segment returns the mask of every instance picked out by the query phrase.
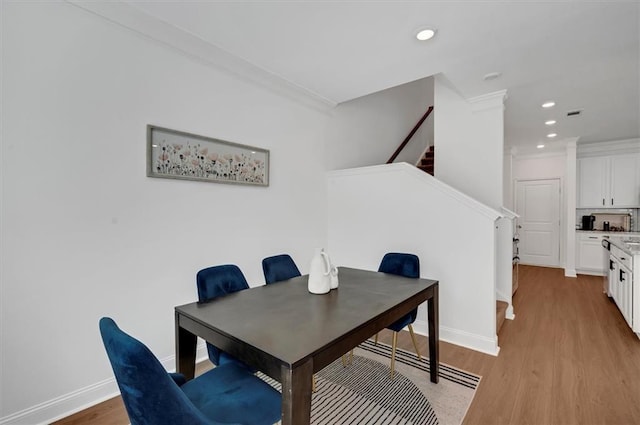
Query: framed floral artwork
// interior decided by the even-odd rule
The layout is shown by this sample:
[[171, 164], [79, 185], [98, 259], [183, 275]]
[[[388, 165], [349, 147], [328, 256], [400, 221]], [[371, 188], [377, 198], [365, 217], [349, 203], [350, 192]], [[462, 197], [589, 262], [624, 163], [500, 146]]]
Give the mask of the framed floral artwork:
[[268, 186], [269, 182], [269, 151], [264, 149], [164, 128], [147, 125], [147, 176], [151, 177], [253, 185]]

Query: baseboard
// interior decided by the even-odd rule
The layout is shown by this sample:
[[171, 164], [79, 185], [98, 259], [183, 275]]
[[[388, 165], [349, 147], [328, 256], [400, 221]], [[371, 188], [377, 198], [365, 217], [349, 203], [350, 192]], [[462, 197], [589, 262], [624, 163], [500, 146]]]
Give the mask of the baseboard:
[[47, 424], [117, 396], [119, 392], [117, 385], [114, 378], [110, 378], [105, 380], [40, 404], [36, 405], [0, 419], [0, 425], [22, 425]]
[[[488, 338], [483, 336], [442, 326], [439, 327], [439, 339], [446, 342], [476, 351], [495, 356], [497, 356], [500, 349], [497, 343], [497, 336], [494, 338]], [[416, 320], [413, 326], [415, 332], [424, 336], [428, 336], [428, 324], [426, 321]]]
[[505, 313], [505, 318], [509, 320], [514, 320], [515, 318], [515, 316], [513, 306], [512, 304], [509, 304]]
[[594, 276], [604, 277], [605, 275], [603, 272], [599, 271], [586, 270], [576, 269], [575, 272], [576, 274], [580, 274]]
[[[0, 418], [0, 425], [45, 425], [66, 417], [112, 398], [119, 395], [119, 390], [114, 377], [88, 386], [4, 417]], [[169, 371], [175, 371], [175, 354], [160, 360], [164, 367]], [[196, 358], [199, 363], [207, 358], [206, 344], [200, 343], [197, 349]]]

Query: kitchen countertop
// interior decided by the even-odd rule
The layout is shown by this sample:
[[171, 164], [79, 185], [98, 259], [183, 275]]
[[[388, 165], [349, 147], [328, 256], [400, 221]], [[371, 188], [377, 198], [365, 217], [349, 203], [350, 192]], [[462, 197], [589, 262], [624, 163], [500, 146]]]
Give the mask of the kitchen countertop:
[[640, 255], [640, 236], [635, 232], [635, 236], [622, 238], [623, 239], [615, 239], [610, 241], [611, 244], [616, 246], [626, 253], [633, 256]]
[[610, 236], [610, 242], [628, 254], [633, 256], [640, 255], [640, 232], [627, 232], [592, 230], [576, 230], [576, 233], [583, 234], [606, 235]]
[[576, 230], [576, 233], [602, 234], [605, 234], [610, 236], [627, 237], [640, 237], [640, 232], [625, 232], [613, 231], [593, 230]]

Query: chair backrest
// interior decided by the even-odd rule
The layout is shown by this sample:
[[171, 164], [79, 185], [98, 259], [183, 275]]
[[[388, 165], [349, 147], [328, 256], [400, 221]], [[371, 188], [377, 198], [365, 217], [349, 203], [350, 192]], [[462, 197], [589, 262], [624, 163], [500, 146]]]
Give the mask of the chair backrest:
[[235, 265], [221, 265], [203, 269], [198, 272], [196, 278], [197, 282], [198, 300], [201, 302], [206, 302], [219, 297], [235, 292], [250, 288], [241, 270]]
[[[203, 269], [198, 272], [196, 278], [198, 297], [199, 302], [206, 302], [228, 294], [250, 288], [243, 273], [236, 265], [221, 265]], [[208, 342], [206, 345], [209, 359], [214, 365], [220, 365], [220, 360], [221, 352], [218, 348]]]
[[301, 273], [290, 255], [286, 254], [282, 254], [265, 258], [262, 261], [262, 266], [266, 284], [269, 284], [289, 279], [295, 277], [301, 276]]
[[415, 254], [401, 253], [388, 253], [384, 255], [378, 270], [378, 271], [402, 276], [412, 278], [420, 278], [420, 268], [419, 259]]
[[151, 351], [141, 342], [122, 331], [111, 318], [105, 317], [100, 320], [99, 325], [103, 342], [118, 384], [128, 415], [132, 425], [165, 425], [210, 424], [209, 420], [198, 410], [171, 378]]

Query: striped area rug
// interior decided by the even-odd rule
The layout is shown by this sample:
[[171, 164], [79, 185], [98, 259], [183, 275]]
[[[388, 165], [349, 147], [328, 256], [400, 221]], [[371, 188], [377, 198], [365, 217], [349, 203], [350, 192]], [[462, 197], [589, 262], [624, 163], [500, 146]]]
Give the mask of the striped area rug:
[[[391, 347], [381, 343], [375, 344], [371, 341], [366, 341], [354, 350], [353, 363], [344, 368], [340, 358], [316, 374], [316, 383], [317, 389], [312, 398], [311, 424], [319, 425], [356, 424], [382, 425], [386, 424], [445, 425], [457, 425], [461, 424], [480, 381], [480, 377], [444, 364], [440, 363], [440, 380], [438, 384], [434, 384], [429, 381], [429, 360], [424, 358], [419, 361], [415, 353], [399, 349], [396, 352], [395, 379], [389, 379]], [[280, 390], [280, 384], [265, 376], [261, 377]]]

